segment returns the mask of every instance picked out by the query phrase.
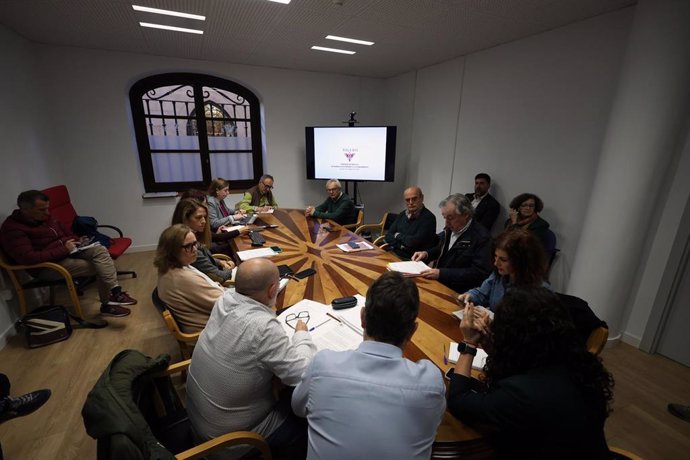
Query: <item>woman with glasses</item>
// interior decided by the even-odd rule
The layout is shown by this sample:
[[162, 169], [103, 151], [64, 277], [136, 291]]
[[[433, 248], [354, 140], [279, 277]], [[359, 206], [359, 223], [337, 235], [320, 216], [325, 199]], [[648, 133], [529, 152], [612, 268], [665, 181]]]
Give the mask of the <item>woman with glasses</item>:
[[534, 194], [530, 193], [522, 193], [513, 199], [510, 203], [509, 218], [504, 225], [506, 230], [521, 228], [531, 231], [541, 241], [545, 248], [547, 247], [547, 235], [549, 227], [549, 223], [538, 215], [543, 209], [544, 205], [542, 200]]
[[[208, 213], [206, 205], [198, 201], [191, 199], [179, 200], [173, 215], [172, 224], [183, 224], [187, 226], [194, 232], [195, 236], [199, 243], [196, 260], [191, 263], [194, 267], [214, 280], [219, 282], [224, 283], [232, 278], [232, 270], [235, 266], [233, 262], [214, 258], [208, 247], [211, 241], [211, 236], [210, 227], [208, 224]], [[234, 230], [234, 236], [239, 235], [239, 231]]]
[[234, 213], [229, 210], [225, 204], [224, 200], [229, 194], [229, 185], [227, 181], [221, 178], [216, 178], [211, 183], [208, 189], [207, 201], [210, 225], [212, 231], [217, 231], [221, 226], [230, 225], [237, 225], [244, 216], [241, 212]]
[[494, 270], [488, 278], [484, 280], [480, 287], [472, 289], [458, 296], [458, 301], [462, 304], [470, 302], [494, 311], [508, 290], [517, 287], [551, 287], [545, 280], [547, 271], [546, 254], [541, 244], [531, 232], [523, 229], [507, 230], [494, 240]]
[[190, 227], [182, 224], [176, 224], [164, 230], [160, 236], [154, 262], [159, 274], [157, 287], [159, 296], [169, 307], [180, 328], [184, 332], [199, 332], [204, 328], [216, 300], [224, 294], [224, 289], [216, 282], [193, 266], [196, 260], [200, 245], [195, 234]]

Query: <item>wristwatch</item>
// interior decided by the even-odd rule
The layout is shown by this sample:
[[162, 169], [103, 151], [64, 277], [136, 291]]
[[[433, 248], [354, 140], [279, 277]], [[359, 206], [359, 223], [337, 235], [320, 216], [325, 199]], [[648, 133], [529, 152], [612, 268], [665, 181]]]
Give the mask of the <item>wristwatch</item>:
[[457, 351], [461, 354], [469, 354], [473, 356], [476, 356], [477, 352], [477, 348], [464, 342], [460, 342], [457, 346]]

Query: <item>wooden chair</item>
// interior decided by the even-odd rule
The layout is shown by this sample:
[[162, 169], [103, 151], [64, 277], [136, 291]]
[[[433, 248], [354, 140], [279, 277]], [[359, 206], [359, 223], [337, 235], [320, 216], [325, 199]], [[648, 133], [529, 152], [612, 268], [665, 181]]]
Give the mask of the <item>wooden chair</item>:
[[166, 325], [173, 336], [178, 343], [181, 353], [182, 359], [190, 359], [192, 355], [193, 349], [200, 335], [200, 332], [192, 333], [186, 333], [181, 330], [167, 304], [160, 298], [156, 286], [151, 295], [153, 304], [160, 311]]
[[391, 225], [397, 216], [397, 213], [386, 212], [383, 216], [381, 221], [377, 223], [373, 224], [367, 224], [361, 225], [355, 229], [354, 233], [360, 235], [366, 231], [370, 232], [378, 237], [383, 236]]
[[[192, 360], [187, 360], [166, 366], [160, 371], [153, 370], [131, 376], [132, 383], [126, 392], [122, 380], [134, 372], [130, 363], [142, 362], [119, 358], [142, 354], [134, 350], [126, 350], [116, 356], [89, 394], [84, 409], [84, 423], [88, 434], [97, 439], [99, 458], [134, 458], [132, 449], [137, 439], [149, 446], [155, 448], [156, 458], [174, 458], [178, 460], [191, 460], [204, 458], [215, 452], [231, 446], [246, 445], [256, 448], [264, 459], [272, 459], [270, 448], [264, 438], [256, 432], [244, 431], [230, 432], [200, 444], [196, 444], [190, 422], [180, 394], [172, 377], [187, 370]], [[126, 429], [124, 433], [116, 432], [101, 434], [102, 419], [111, 420], [120, 427], [140, 426], [145, 423], [147, 429], [137, 430], [137, 438], [133, 438]], [[106, 391], [117, 396], [118, 405], [100, 403]], [[164, 367], [169, 357], [162, 355], [155, 359]]]
[[[84, 318], [79, 299], [79, 295], [83, 295], [82, 286], [88, 283], [89, 278], [78, 278], [74, 279], [70, 273], [63, 267], [57, 264], [51, 262], [47, 262], [30, 265], [24, 265], [12, 264], [4, 252], [0, 251], [0, 267], [6, 271], [16, 291], [21, 315], [24, 316], [27, 312], [27, 303], [25, 294], [25, 290], [43, 287], [50, 287], [50, 304], [55, 304], [54, 286], [66, 286], [68, 290], [77, 317]], [[34, 269], [50, 269], [55, 271], [62, 277], [54, 280], [45, 280], [34, 278], [25, 282], [21, 282], [18, 276], [17, 272], [22, 271], [31, 270]]]
[[343, 225], [342, 226], [347, 229], [351, 231], [353, 231], [358, 227], [360, 226], [363, 220], [364, 214], [363, 208], [358, 210], [357, 220], [355, 223]]
[[[73, 222], [78, 215], [72, 204], [69, 193], [65, 185], [58, 185], [41, 191], [49, 197], [49, 208], [51, 215], [65, 227], [65, 229], [71, 231]], [[115, 260], [123, 254], [132, 243], [130, 238], [124, 237], [123, 233], [118, 227], [111, 225], [98, 225], [98, 229], [107, 228], [116, 232], [119, 236], [111, 238], [112, 245], [107, 249], [112, 259]], [[136, 272], [132, 271], [118, 271], [117, 275], [129, 275], [133, 278], [137, 277]]]
[[605, 346], [607, 342], [609, 332], [607, 328], [602, 326], [593, 330], [587, 340], [586, 345], [587, 351], [595, 355], [599, 355]]
[[643, 458], [629, 451], [620, 448], [614, 447], [609, 447], [609, 451], [613, 454], [613, 460], [641, 460]]
[[190, 359], [195, 345], [200, 335], [200, 332], [190, 333], [186, 333], [181, 331], [171, 312], [166, 309], [162, 313], [165, 323], [180, 347], [181, 355], [183, 359]]

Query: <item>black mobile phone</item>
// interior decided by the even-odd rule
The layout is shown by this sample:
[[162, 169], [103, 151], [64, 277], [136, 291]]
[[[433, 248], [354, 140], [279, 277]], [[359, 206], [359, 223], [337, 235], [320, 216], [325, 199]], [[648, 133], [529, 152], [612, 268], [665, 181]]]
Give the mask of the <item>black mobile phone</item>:
[[354, 241], [349, 241], [347, 244], [353, 249], [358, 249], [360, 248], [359, 243], [358, 243]]
[[277, 253], [281, 253], [282, 251], [282, 249], [278, 246], [271, 246], [270, 249]]
[[316, 273], [316, 270], [312, 268], [309, 268], [295, 274], [294, 276], [299, 279], [303, 279]]

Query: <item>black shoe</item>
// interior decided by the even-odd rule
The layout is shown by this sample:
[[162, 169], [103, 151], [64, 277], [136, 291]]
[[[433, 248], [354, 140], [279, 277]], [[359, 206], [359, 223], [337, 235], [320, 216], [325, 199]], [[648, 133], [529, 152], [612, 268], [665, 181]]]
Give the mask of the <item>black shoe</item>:
[[14, 418], [27, 415], [33, 412], [42, 406], [51, 397], [51, 391], [47, 389], [43, 389], [32, 392], [16, 398], [6, 398], [6, 405], [1, 415], [0, 413], [0, 422], [4, 422]]
[[119, 317], [123, 317], [128, 316], [131, 312], [129, 309], [118, 305], [114, 305], [102, 304], [100, 311], [102, 315], [108, 316]]
[[668, 411], [673, 415], [683, 420], [690, 422], [690, 406], [678, 404], [668, 404]]

